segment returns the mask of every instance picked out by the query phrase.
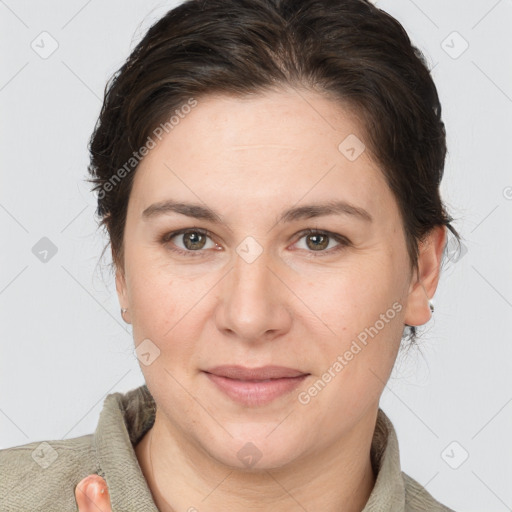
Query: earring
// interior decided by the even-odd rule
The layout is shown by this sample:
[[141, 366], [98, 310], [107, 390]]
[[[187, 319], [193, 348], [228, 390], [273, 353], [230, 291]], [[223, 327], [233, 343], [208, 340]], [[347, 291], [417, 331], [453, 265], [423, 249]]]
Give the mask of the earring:
[[434, 313], [434, 305], [432, 301], [430, 299], [429, 302], [429, 307], [432, 314]]
[[125, 313], [129, 310], [126, 308], [121, 308], [121, 315], [125, 321], [126, 323], [126, 320], [124, 318], [124, 313]]

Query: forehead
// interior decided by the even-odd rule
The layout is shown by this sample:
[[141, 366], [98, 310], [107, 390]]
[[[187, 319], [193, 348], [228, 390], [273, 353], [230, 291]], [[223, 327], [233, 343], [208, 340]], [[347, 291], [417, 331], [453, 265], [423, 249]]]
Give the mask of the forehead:
[[141, 207], [149, 201], [163, 200], [181, 193], [192, 199], [217, 197], [221, 201], [231, 200], [227, 207], [235, 207], [237, 200], [265, 205], [271, 200], [278, 203], [295, 203], [307, 195], [308, 202], [320, 199], [357, 198], [366, 208], [377, 211], [383, 207], [382, 202], [393, 200], [380, 169], [364, 148], [365, 134], [355, 112], [328, 98], [313, 92], [290, 90], [261, 94], [252, 97], [212, 96], [197, 99], [197, 105], [170, 130], [145, 157], [137, 170], [133, 191], [141, 200]]
[[202, 137], [201, 149], [208, 148], [210, 152], [215, 153], [217, 149], [244, 152], [249, 149], [264, 145], [268, 149], [276, 148], [282, 151], [305, 151], [317, 147], [321, 138], [324, 151], [329, 145], [334, 150], [338, 151], [338, 139], [350, 134], [359, 135], [360, 140], [364, 138], [363, 126], [354, 110], [322, 95], [308, 91], [292, 89], [280, 91], [266, 92], [251, 96], [237, 97], [222, 95], [205, 96], [198, 99], [198, 105], [173, 128], [175, 143], [187, 143], [183, 139], [189, 136], [183, 132], [194, 131], [195, 139]]

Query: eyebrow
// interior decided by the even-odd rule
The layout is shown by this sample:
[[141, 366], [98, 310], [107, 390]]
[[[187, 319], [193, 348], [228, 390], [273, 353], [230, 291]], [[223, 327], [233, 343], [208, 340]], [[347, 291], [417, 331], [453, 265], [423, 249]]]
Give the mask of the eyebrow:
[[[369, 212], [362, 208], [343, 201], [330, 201], [322, 203], [305, 205], [298, 207], [293, 207], [283, 212], [276, 222], [283, 223], [329, 215], [341, 215], [352, 216], [360, 220], [371, 223], [373, 219]], [[148, 219], [163, 215], [167, 215], [175, 213], [198, 219], [212, 222], [218, 224], [224, 224], [222, 218], [218, 213], [206, 206], [194, 203], [177, 202], [172, 200], [165, 200], [151, 205], [142, 212], [143, 219]]]

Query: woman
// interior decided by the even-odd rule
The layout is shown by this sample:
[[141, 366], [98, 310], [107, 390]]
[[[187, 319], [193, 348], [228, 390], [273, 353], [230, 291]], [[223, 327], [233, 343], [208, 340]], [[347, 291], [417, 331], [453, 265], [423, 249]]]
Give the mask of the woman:
[[98, 215], [110, 238], [118, 295], [124, 320], [132, 325], [136, 352], [147, 384], [125, 394], [113, 393], [106, 398], [95, 435], [16, 447], [0, 452], [3, 475], [2, 498], [6, 510], [43, 508], [64, 510], [257, 511], [448, 511], [417, 482], [401, 471], [396, 433], [378, 403], [402, 343], [414, 343], [416, 327], [429, 322], [448, 230], [458, 237], [438, 192], [447, 148], [437, 91], [422, 56], [397, 21], [365, 0], [190, 0], [169, 12], [150, 29], [108, 86], [102, 110], [90, 144], [92, 181], [98, 198]]

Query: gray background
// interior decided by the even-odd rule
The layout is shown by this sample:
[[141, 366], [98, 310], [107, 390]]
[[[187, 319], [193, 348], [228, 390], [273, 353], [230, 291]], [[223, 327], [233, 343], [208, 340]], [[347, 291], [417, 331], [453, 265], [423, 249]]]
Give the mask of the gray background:
[[[85, 181], [88, 158], [86, 146], [98, 114], [105, 81], [119, 67], [150, 24], [174, 6], [176, 2], [78, 0], [37, 2], [0, 0], [0, 22], [2, 65], [0, 69], [1, 147], [0, 228], [4, 239], [0, 272], [0, 309], [2, 332], [0, 366], [0, 449], [33, 441], [69, 438], [93, 432], [106, 394], [116, 391], [124, 392], [143, 383], [129, 328], [121, 319], [113, 280], [106, 268], [110, 256], [98, 261], [106, 239], [95, 227], [94, 197]], [[440, 94], [448, 133], [449, 152], [442, 192], [457, 228], [464, 237], [464, 253], [445, 267], [435, 299], [435, 317], [423, 330], [421, 349], [400, 357], [380, 403], [396, 426], [401, 450], [402, 469], [423, 484], [440, 501], [459, 511], [503, 511], [512, 509], [512, 371], [512, 348], [509, 326], [512, 315], [511, 221], [512, 217], [511, 127], [512, 101], [512, 1], [381, 0], [378, 5], [402, 22], [415, 44], [425, 52]], [[31, 250], [45, 236], [58, 248], [44, 263]]]

